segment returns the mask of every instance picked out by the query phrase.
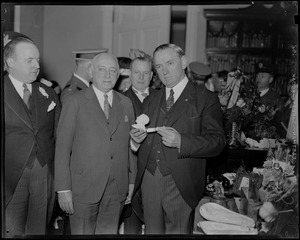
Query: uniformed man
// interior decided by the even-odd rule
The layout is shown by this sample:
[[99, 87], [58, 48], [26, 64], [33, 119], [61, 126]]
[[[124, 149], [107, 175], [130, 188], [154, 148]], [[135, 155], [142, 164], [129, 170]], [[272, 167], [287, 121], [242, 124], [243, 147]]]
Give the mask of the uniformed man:
[[271, 86], [274, 80], [274, 67], [272, 64], [263, 62], [259, 62], [256, 67], [256, 85], [258, 90], [260, 94], [260, 101], [267, 106], [275, 108], [274, 109], [274, 110], [280, 108], [283, 104], [281, 97]]
[[89, 67], [93, 58], [93, 57], [102, 52], [106, 52], [109, 50], [104, 48], [105, 49], [90, 50], [86, 50], [72, 51], [75, 55], [76, 65], [76, 69], [71, 78], [66, 84], [64, 88], [61, 93], [60, 99], [62, 103], [63, 104], [67, 97], [75, 92], [79, 91], [88, 87], [90, 83], [91, 79], [88, 72], [89, 71]]
[[210, 86], [208, 82], [207, 81], [211, 73], [211, 69], [206, 64], [199, 62], [195, 61], [188, 64], [188, 75], [191, 80], [200, 85], [203, 84], [205, 84], [208, 89], [210, 90]]

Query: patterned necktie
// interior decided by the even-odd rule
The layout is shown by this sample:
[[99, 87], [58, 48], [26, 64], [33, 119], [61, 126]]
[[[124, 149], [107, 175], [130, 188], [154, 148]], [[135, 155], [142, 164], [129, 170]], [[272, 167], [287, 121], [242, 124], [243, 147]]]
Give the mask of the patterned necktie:
[[24, 82], [23, 85], [23, 89], [24, 87], [23, 94], [23, 100], [29, 110], [30, 107], [30, 101], [31, 93], [28, 88], [26, 84]]
[[174, 103], [174, 93], [173, 89], [170, 89], [170, 94], [166, 102], [166, 107], [167, 111], [169, 111]]
[[104, 113], [105, 113], [107, 120], [109, 118], [110, 110], [110, 105], [108, 100], [108, 96], [106, 93], [104, 96]]

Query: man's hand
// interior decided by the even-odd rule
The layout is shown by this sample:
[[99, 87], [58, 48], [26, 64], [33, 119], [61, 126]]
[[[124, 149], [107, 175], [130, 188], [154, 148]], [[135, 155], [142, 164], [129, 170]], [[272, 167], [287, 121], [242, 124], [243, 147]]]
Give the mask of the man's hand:
[[176, 148], [180, 149], [181, 141], [181, 136], [174, 128], [168, 127], [157, 127], [157, 132], [161, 135], [162, 139], [162, 142], [165, 146], [170, 147]]
[[133, 128], [130, 132], [130, 135], [133, 140], [138, 144], [139, 144], [146, 138], [147, 134], [147, 132], [143, 130], [139, 129], [137, 129]]
[[74, 214], [74, 211], [72, 197], [72, 191], [66, 191], [64, 192], [59, 192], [58, 195], [58, 201], [61, 209], [67, 213], [68, 214]]
[[128, 204], [132, 203], [131, 202], [131, 200], [134, 188], [134, 184], [129, 184], [129, 188], [127, 197], [125, 201], [125, 205]]

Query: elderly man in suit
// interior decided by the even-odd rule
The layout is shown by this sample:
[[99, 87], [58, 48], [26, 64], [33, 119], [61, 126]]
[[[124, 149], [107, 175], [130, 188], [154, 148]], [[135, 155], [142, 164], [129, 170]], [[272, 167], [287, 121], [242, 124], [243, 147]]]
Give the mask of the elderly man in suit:
[[68, 96], [83, 89], [85, 89], [89, 87], [91, 81], [91, 77], [89, 75], [89, 68], [91, 64], [92, 59], [98, 54], [102, 52], [106, 52], [109, 50], [107, 49], [87, 49], [83, 50], [73, 51], [75, 55], [76, 65], [76, 69], [74, 73], [72, 74], [71, 78], [66, 84], [61, 93], [60, 99], [62, 103], [63, 104]]
[[129, 132], [134, 121], [134, 112], [131, 100], [113, 89], [118, 77], [119, 71], [118, 61], [113, 55], [106, 53], [100, 53], [93, 58], [90, 73], [93, 84], [88, 88], [70, 96], [66, 101], [62, 111], [58, 126], [55, 159], [55, 189], [58, 193], [58, 201], [62, 210], [70, 214], [71, 234], [116, 234], [118, 230], [119, 220], [124, 204], [129, 204], [132, 196], [136, 171], [136, 158], [130, 148], [130, 137]]
[[28, 235], [37, 234], [42, 235], [46, 234], [46, 226], [51, 217], [54, 201], [53, 179], [54, 175], [54, 154], [55, 132], [60, 112], [60, 105], [58, 97], [52, 88], [48, 87], [36, 80], [40, 70], [39, 57], [39, 51], [33, 42], [27, 38], [21, 37], [17, 37], [5, 45], [4, 52], [4, 56], [5, 68], [8, 74], [4, 76], [5, 144], [4, 164], [5, 184], [5, 237], [11, 237], [24, 234]]
[[138, 129], [131, 129], [131, 135], [133, 148], [138, 149], [138, 171], [135, 184], [135, 189], [141, 186], [144, 211], [145, 234], [191, 234], [193, 225], [194, 211], [205, 190], [205, 180], [206, 158], [215, 156], [222, 152], [226, 141], [224, 132], [222, 110], [217, 95], [209, 91], [202, 85], [196, 85], [187, 78], [184, 71], [187, 65], [187, 61], [181, 48], [173, 44], [165, 44], [156, 48], [153, 54], [154, 66], [165, 87], [154, 93], [145, 100], [143, 107], [143, 113], [149, 116], [150, 122], [146, 128], [156, 128], [157, 132], [149, 132]]

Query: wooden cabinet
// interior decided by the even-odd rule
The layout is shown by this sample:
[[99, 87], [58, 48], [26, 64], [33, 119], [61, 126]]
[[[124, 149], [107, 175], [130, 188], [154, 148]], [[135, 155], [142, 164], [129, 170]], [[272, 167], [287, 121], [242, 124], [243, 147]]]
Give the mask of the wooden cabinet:
[[271, 63], [275, 68], [275, 76], [274, 87], [283, 97], [287, 96], [287, 86], [288, 80], [296, 70], [295, 61], [292, 52], [292, 46], [297, 44], [297, 25], [295, 24], [293, 6], [288, 10], [280, 6], [280, 2], [274, 2], [274, 4], [265, 5], [261, 3], [256, 3], [247, 8], [237, 9], [205, 9], [204, 14], [207, 20], [206, 51], [208, 61], [213, 72], [224, 70], [230, 71], [239, 66], [245, 74], [250, 75], [254, 74], [257, 63], [261, 61]]

